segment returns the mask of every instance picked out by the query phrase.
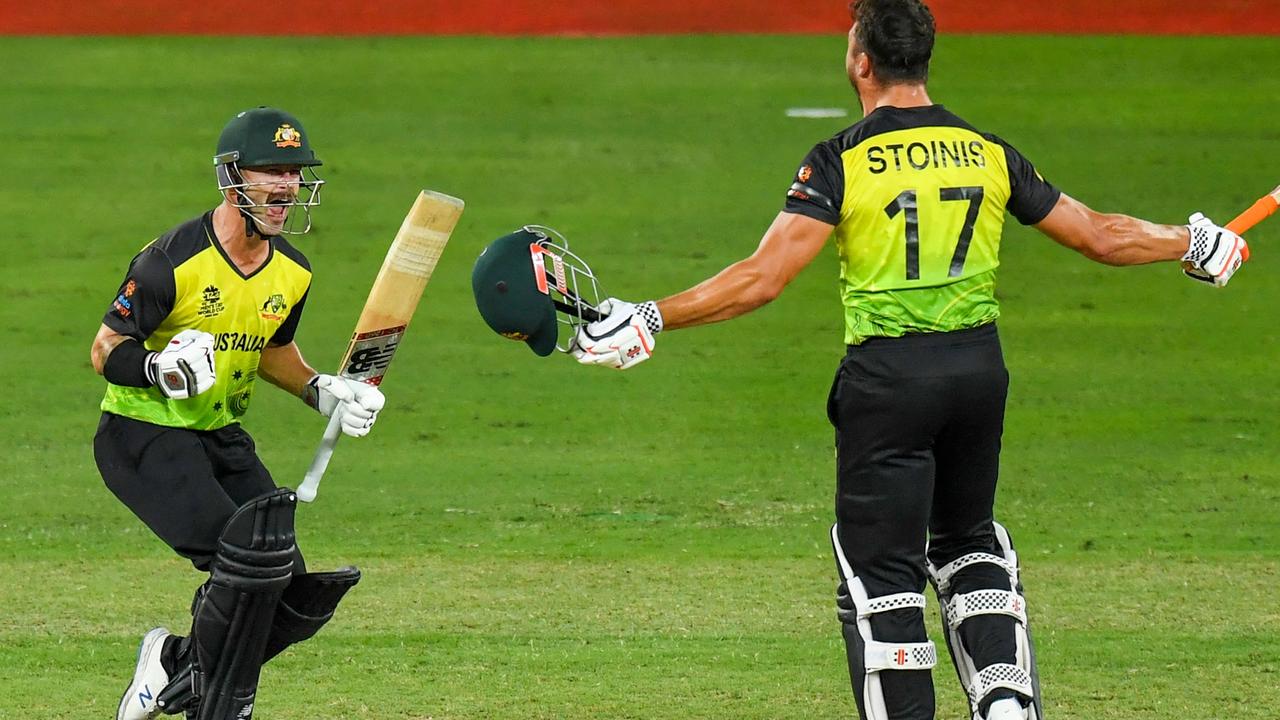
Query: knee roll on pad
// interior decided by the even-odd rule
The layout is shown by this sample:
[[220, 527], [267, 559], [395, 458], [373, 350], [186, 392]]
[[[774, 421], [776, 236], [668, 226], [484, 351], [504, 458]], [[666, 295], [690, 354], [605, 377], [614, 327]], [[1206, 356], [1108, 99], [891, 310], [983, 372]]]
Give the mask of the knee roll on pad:
[[293, 491], [284, 487], [250, 501], [237, 510], [224, 527], [211, 568], [211, 577], [196, 605], [192, 629], [192, 690], [196, 697], [196, 720], [251, 720], [261, 664], [278, 601], [291, 579], [295, 551], [294, 520], [297, 498]]
[[853, 629], [862, 652], [863, 677], [860, 698], [866, 720], [889, 720], [879, 673], [886, 671], [917, 670], [930, 670], [937, 664], [937, 649], [929, 640], [914, 643], [877, 641], [873, 636], [870, 619], [874, 614], [905, 609], [918, 609], [922, 611], [925, 606], [925, 596], [918, 593], [900, 593], [870, 598], [862, 582], [854, 573], [839, 542], [837, 527], [832, 526], [831, 538], [842, 578], [841, 590], [838, 597], [839, 617], [847, 629]]
[[[939, 568], [929, 564], [928, 571], [940, 601], [946, 640], [961, 682], [969, 698], [973, 720], [983, 720], [982, 713], [993, 692], [1003, 689], [1017, 694], [1025, 706], [1026, 720], [1042, 720], [1043, 716], [1038, 675], [1033, 644], [1029, 629], [1025, 597], [1020, 578], [1020, 567], [1008, 531], [998, 523], [993, 524], [1000, 554], [973, 553], [962, 556]], [[961, 625], [971, 617], [987, 615], [1007, 616], [1013, 620], [1015, 663], [992, 663], [981, 667], [965, 646], [960, 633]], [[957, 594], [951, 590], [955, 577], [967, 568], [982, 564], [998, 566], [1008, 578], [1008, 585]]]
[[274, 657], [291, 645], [312, 638], [333, 616], [336, 608], [348, 590], [357, 584], [361, 576], [357, 568], [351, 566], [324, 573], [308, 573], [294, 576], [277, 605], [265, 651], [264, 662]]

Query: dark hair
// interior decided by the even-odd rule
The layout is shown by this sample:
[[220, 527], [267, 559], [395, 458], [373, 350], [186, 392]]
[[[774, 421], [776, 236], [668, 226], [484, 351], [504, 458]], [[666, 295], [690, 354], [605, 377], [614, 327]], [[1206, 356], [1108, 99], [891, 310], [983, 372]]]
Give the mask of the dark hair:
[[868, 55], [877, 78], [885, 83], [924, 82], [928, 77], [928, 69], [935, 38], [935, 22], [932, 14], [921, 0], [854, 0], [850, 4], [851, 15], [858, 25], [855, 37], [861, 47]]

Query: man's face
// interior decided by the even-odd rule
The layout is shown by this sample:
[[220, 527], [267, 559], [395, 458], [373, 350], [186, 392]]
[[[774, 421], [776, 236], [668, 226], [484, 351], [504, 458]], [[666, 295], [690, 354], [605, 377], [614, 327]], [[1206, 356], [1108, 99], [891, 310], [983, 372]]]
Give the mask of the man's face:
[[240, 168], [240, 174], [246, 186], [241, 191], [252, 204], [247, 210], [255, 217], [263, 233], [267, 235], [278, 235], [287, 221], [292, 204], [297, 202], [302, 180], [301, 166], [295, 165], [276, 165], [250, 168]]

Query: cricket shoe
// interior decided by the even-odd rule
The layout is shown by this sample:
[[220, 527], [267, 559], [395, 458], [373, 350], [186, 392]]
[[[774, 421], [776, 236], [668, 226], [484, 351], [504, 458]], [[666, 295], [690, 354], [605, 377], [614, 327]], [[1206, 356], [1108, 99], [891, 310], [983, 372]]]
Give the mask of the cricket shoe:
[[117, 720], [149, 720], [157, 716], [161, 710], [156, 703], [156, 698], [167, 683], [169, 678], [161, 663], [162, 649], [170, 633], [166, 628], [158, 627], [147, 632], [140, 643], [136, 668], [132, 681], [122, 698], [116, 716]]

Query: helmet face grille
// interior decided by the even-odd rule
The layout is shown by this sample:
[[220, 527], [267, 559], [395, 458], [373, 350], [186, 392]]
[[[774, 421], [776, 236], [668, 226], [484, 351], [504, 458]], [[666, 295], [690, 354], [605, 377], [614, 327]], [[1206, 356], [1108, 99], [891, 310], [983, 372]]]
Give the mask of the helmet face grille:
[[600, 318], [598, 307], [603, 298], [596, 276], [584, 260], [569, 250], [568, 241], [556, 230], [542, 225], [527, 225], [522, 229], [537, 238], [531, 247], [533, 268], [539, 289], [550, 296], [556, 308], [556, 315], [561, 331], [558, 336], [556, 348], [567, 353], [571, 342], [578, 329]]
[[311, 208], [320, 205], [320, 192], [325, 181], [320, 178], [313, 167], [302, 166], [297, 181], [285, 183], [293, 192], [284, 198], [264, 203], [255, 202], [246, 191], [280, 186], [278, 181], [258, 182], [246, 182], [236, 161], [216, 165], [219, 192], [226, 198], [228, 191], [233, 191], [228, 201], [247, 218], [253, 220], [260, 230], [267, 231], [259, 214], [272, 205], [293, 208], [301, 208], [301, 212], [290, 212], [285, 225], [277, 231], [281, 234], [302, 235], [312, 228]]

